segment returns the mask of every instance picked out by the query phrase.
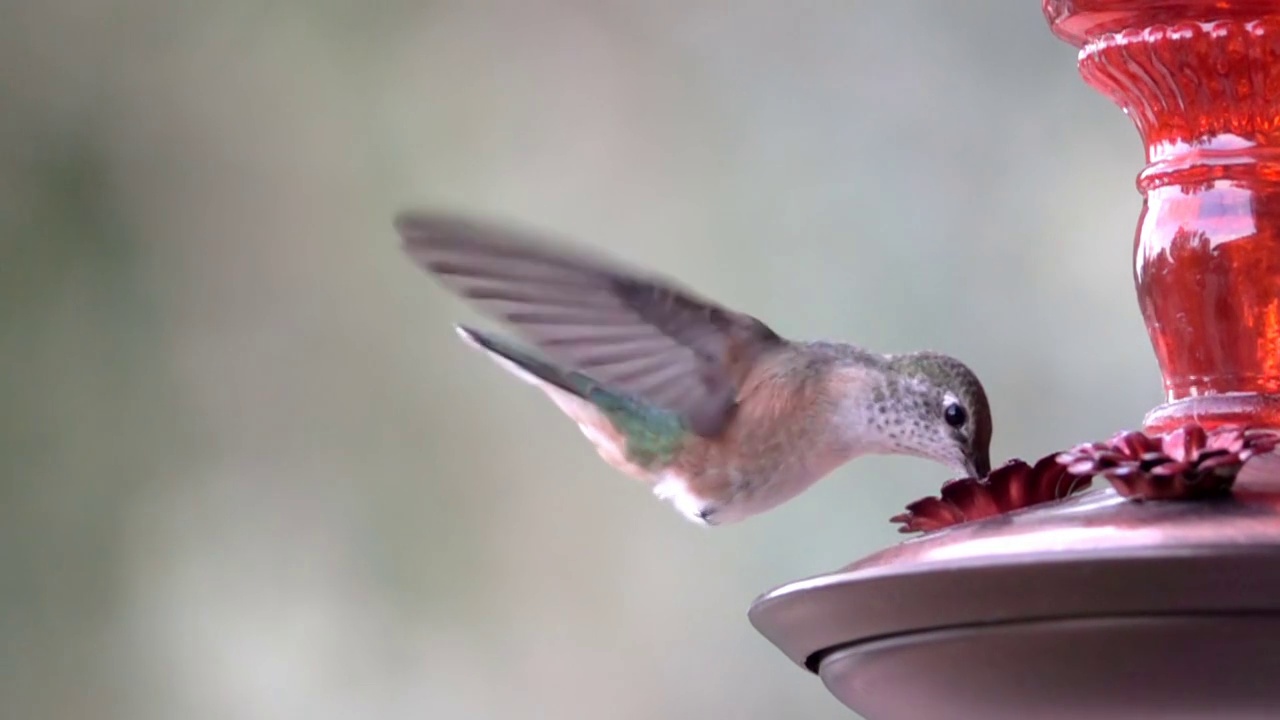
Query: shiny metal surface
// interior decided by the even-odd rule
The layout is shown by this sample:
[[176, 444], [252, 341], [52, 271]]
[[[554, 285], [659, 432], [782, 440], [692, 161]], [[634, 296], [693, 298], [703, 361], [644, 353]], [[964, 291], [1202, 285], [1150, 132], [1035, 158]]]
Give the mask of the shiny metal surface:
[[903, 542], [854, 563], [840, 571], [783, 585], [757, 599], [749, 613], [752, 624], [795, 663], [816, 671], [825, 653], [869, 640], [952, 627], [1031, 620], [1181, 613], [1280, 613], [1280, 494], [1244, 489], [1224, 500], [1201, 502], [1130, 502], [1107, 489], [1090, 491], [1061, 502], [962, 525]]
[[1219, 615], [1142, 617], [1036, 621], [935, 631], [895, 637], [836, 652], [821, 664], [821, 677], [831, 693], [868, 720], [916, 720], [938, 718], [949, 720], [1128, 720], [1154, 718], [1166, 720], [1257, 720], [1280, 716], [1280, 654], [1274, 653], [1276, 637], [1280, 637], [1280, 615], [1260, 616]]

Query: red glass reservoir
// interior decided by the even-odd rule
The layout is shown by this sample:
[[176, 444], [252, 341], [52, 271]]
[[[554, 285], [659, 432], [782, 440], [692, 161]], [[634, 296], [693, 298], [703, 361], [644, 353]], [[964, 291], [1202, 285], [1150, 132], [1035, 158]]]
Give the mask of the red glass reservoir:
[[1086, 82], [1121, 106], [1134, 122], [1145, 146], [1147, 165], [1137, 179], [1144, 201], [1135, 242], [1135, 279], [1140, 306], [1162, 372], [1167, 403], [1147, 415], [1147, 430], [1164, 431], [1192, 419], [1208, 425], [1239, 422], [1280, 428], [1280, 1], [1044, 0], [1044, 11], [1056, 35], [1080, 48], [1079, 69]]

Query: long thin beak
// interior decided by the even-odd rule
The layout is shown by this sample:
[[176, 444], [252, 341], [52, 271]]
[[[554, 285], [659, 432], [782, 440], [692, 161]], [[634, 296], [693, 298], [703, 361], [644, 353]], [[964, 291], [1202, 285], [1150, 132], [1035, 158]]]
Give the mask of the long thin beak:
[[990, 462], [988, 457], [983, 455], [976, 457], [966, 459], [966, 467], [971, 477], [978, 478], [984, 478], [990, 473]]

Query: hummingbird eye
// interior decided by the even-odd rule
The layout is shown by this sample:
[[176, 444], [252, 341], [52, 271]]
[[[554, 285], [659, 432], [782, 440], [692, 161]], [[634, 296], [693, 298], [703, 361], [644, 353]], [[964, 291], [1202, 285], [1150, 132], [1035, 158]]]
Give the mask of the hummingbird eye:
[[944, 419], [948, 425], [958, 429], [964, 425], [967, 420], [967, 413], [963, 407], [957, 403], [949, 403], [944, 410]]

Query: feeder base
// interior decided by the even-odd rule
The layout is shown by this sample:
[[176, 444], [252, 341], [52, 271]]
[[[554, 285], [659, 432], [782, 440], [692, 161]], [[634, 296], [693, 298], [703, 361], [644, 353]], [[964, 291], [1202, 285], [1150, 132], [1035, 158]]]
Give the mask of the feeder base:
[[879, 552], [839, 572], [785, 585], [756, 600], [749, 613], [754, 626], [796, 663], [819, 675], [837, 699], [869, 720], [936, 718], [987, 720], [1006, 718], [1276, 718], [1280, 701], [1280, 494], [1242, 490], [1222, 500], [1191, 502], [1130, 502], [1108, 490], [1095, 490], [1055, 503], [938, 531]]

